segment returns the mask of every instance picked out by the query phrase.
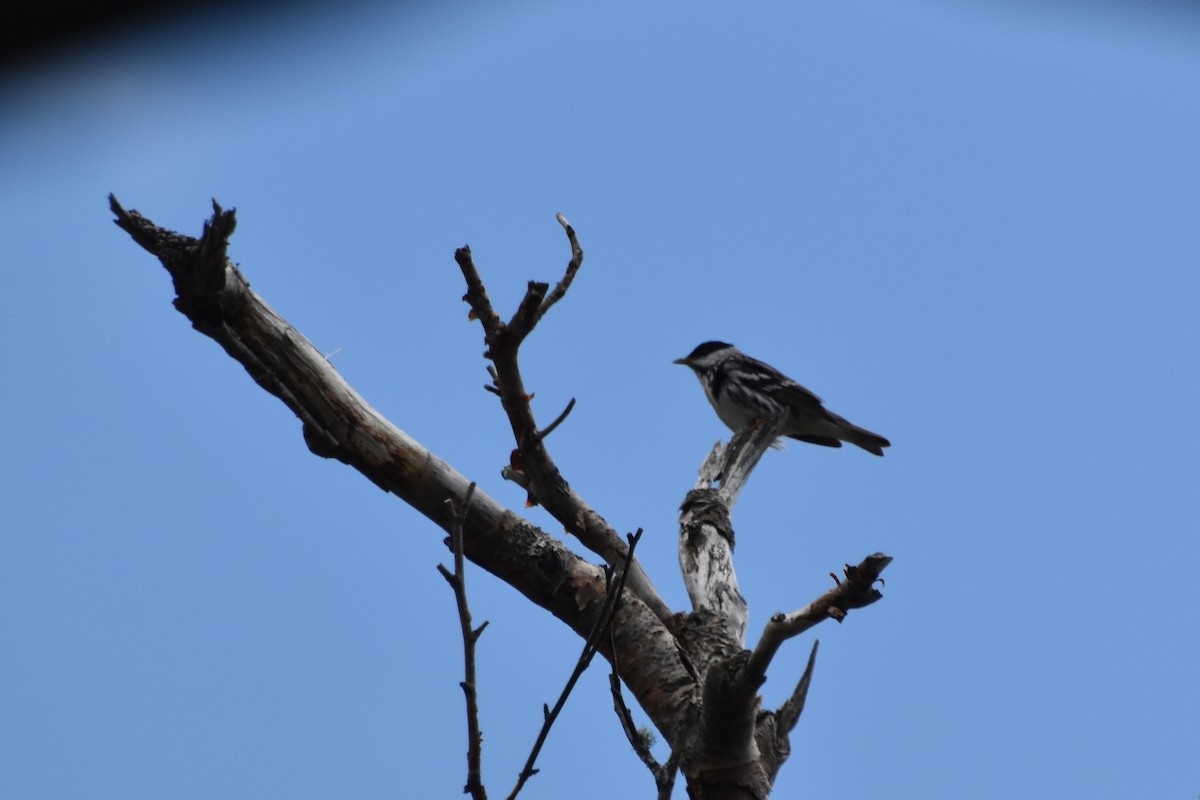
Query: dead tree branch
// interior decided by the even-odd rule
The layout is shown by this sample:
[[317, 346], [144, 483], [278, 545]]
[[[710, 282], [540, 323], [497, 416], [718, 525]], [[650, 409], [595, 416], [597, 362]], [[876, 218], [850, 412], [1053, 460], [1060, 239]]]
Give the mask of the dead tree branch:
[[614, 663], [609, 677], [610, 691], [613, 698], [614, 708], [628, 741], [635, 752], [654, 778], [659, 799], [668, 800], [672, 793], [679, 765], [682, 749], [673, 749], [666, 765], [660, 765], [654, 757], [650, 749], [653, 740], [649, 738], [649, 733], [639, 730], [628, 707], [624, 701], [618, 669]]
[[589, 666], [609, 631], [621, 603], [622, 597], [634, 550], [643, 533], [641, 529], [629, 536], [626, 562], [617, 574], [609, 567], [606, 577], [606, 602], [600, 613], [571, 674], [553, 709], [543, 706], [544, 722], [529, 756], [508, 799], [514, 800], [529, 778], [538, 772], [534, 765], [552, 727], [579, 679]]
[[609, 676], [610, 692], [613, 698], [615, 712], [629, 743], [639, 758], [647, 767], [655, 777], [657, 784], [659, 772], [663, 769], [654, 757], [650, 749], [650, 741], [637, 727], [636, 723], [623, 698], [619, 673], [614, 666]]
[[750, 475], [764, 454], [776, 444], [788, 418], [788, 410], [784, 410], [772, 418], [763, 420], [745, 429], [734, 436], [726, 447], [722, 448], [719, 443], [713, 452], [721, 449], [715, 460], [718, 469], [714, 477], [705, 475], [703, 470], [695, 488], [701, 488], [706, 481], [709, 489], [714, 482], [719, 482], [719, 494], [724, 505], [731, 511]]
[[[228, 237], [235, 228], [235, 212], [213, 204], [214, 212], [199, 240], [162, 228], [109, 196], [116, 223], [165, 266], [176, 288], [175, 305], [198, 331], [215, 340], [264, 389], [281, 400], [302, 422], [305, 442], [314, 454], [350, 465], [384, 490], [394, 494], [449, 533], [452, 528], [445, 501], [462, 506], [471, 482], [378, 413], [348, 385], [323, 354], [251, 289], [242, 272], [225, 258]], [[501, 579], [587, 638], [607, 597], [604, 570], [580, 558], [561, 543], [476, 489], [472, 496], [471, 513], [463, 522], [464, 557]], [[625, 683], [659, 730], [670, 730], [691, 694], [692, 678], [680, 658], [676, 640], [661, 620], [661, 612], [653, 612], [637, 597], [627, 597], [616, 614], [619, 633], [602, 651], [606, 658], [620, 660]]]
[[849, 610], [864, 607], [877, 601], [883, 594], [873, 586], [880, 578], [880, 574], [893, 560], [882, 552], [866, 557], [859, 565], [844, 565], [845, 580], [839, 580], [834, 576], [836, 585], [808, 605], [790, 614], [776, 613], [768, 622], [746, 665], [745, 679], [758, 685], [765, 681], [767, 668], [783, 642], [830, 618], [841, 622]]
[[[514, 792], [531, 776], [540, 745], [579, 675], [597, 651], [604, 655], [671, 748], [671, 759], [655, 772], [660, 798], [669, 795], [676, 768], [686, 776], [690, 797], [767, 797], [776, 774], [789, 753], [788, 735], [802, 710], [812, 675], [816, 649], [792, 697], [775, 712], [761, 712], [757, 691], [782, 643], [821, 622], [880, 599], [875, 583], [892, 558], [878, 553], [847, 569], [838, 585], [798, 611], [773, 616], [753, 650], [744, 649], [747, 612], [732, 565], [734, 533], [729, 513], [755, 464], [778, 435], [783, 419], [767, 419], [712, 452], [681, 510], [680, 558], [693, 608], [691, 614], [672, 614], [639, 564], [633, 548], [569, 486], [546, 450], [546, 436], [566, 419], [572, 404], [544, 429], [536, 423], [518, 363], [519, 346], [553, 305], [565, 297], [584, 255], [572, 229], [560, 218], [572, 248], [571, 261], [552, 292], [546, 283], [531, 282], [513, 317], [505, 323], [495, 312], [467, 247], [454, 253], [467, 285], [465, 298], [483, 328], [490, 377], [512, 428], [517, 447], [505, 472], [586, 547], [604, 558], [607, 570], [586, 562], [557, 540], [499, 504], [447, 464], [380, 415], [344, 381], [326, 358], [257, 294], [226, 255], [236, 216], [216, 205], [198, 240], [161, 228], [109, 197], [117, 224], [164, 265], [176, 286], [175, 306], [197, 330], [216, 341], [263, 388], [281, 400], [301, 420], [305, 442], [314, 454], [346, 463], [450, 533], [459, 578], [466, 558], [493, 574], [560, 619], [586, 641], [585, 653], [553, 713], [547, 708], [543, 730]], [[479, 737], [477, 722], [468, 724], [468, 792], [482, 798], [483, 782], [472, 777], [479, 759], [469, 750]], [[477, 640], [482, 628], [472, 630], [464, 589], [459, 617], [465, 640]], [[472, 682], [473, 667], [467, 667], [463, 692]]]
[[[542, 506], [588, 549], [599, 554], [611, 568], [623, 564], [627, 554], [627, 545], [612, 527], [576, 493], [562, 475], [545, 446], [545, 436], [558, 422], [540, 433], [531, 405], [532, 394], [526, 390], [519, 364], [520, 345], [553, 304], [564, 296], [581, 264], [583, 256], [573, 230], [559, 215], [572, 247], [572, 257], [563, 277], [548, 298], [549, 284], [531, 281], [513, 317], [506, 324], [495, 311], [468, 246], [456, 249], [455, 258], [463, 274], [467, 289], [463, 298], [471, 307], [471, 317], [480, 321], [484, 330], [485, 354], [494, 367], [491, 374], [513, 433], [517, 448], [504, 475], [528, 491], [531, 501]], [[629, 584], [634, 593], [662, 620], [668, 620], [672, 614], [636, 558], [630, 566]]]
[[698, 479], [682, 504], [678, 553], [685, 584], [694, 612], [709, 611], [725, 622], [736, 641], [743, 642], [748, 618], [748, 610], [738, 584], [732, 557], [735, 541], [730, 513], [753, 468], [776, 440], [786, 421], [786, 411], [774, 418], [748, 427], [734, 435], [727, 446], [717, 442], [701, 466]]
[[559, 213], [555, 217], [565, 231], [571, 246], [572, 255], [563, 277], [542, 303], [537, 315], [538, 321], [556, 303], [564, 297], [582, 263], [583, 253], [573, 228], [566, 219], [563, 214]]
[[460, 683], [465, 695], [468, 733], [468, 774], [463, 793], [469, 793], [474, 800], [486, 800], [487, 794], [481, 776], [481, 759], [482, 737], [479, 721], [476, 675], [476, 644], [488, 624], [486, 620], [479, 628], [473, 628], [467, 597], [464, 560], [463, 527], [475, 489], [475, 483], [470, 483], [460, 512], [451, 499], [446, 501], [451, 519], [450, 528], [450, 541], [454, 556], [454, 569], [452, 573], [439, 563], [437, 569], [454, 591], [464, 650], [464, 681]]
[[709, 641], [707, 662], [702, 665], [703, 691], [699, 722], [684, 767], [690, 784], [735, 785], [747, 790], [747, 796], [766, 796], [778, 770], [790, 752], [789, 735], [803, 709], [815, 662], [815, 646], [805, 672], [790, 700], [775, 713], [760, 712], [758, 694], [773, 656], [784, 641], [828, 617], [842, 618], [847, 608], [863, 606], [879, 598], [872, 584], [891, 559], [879, 553], [856, 567], [846, 566], [846, 580], [801, 611], [773, 617], [754, 651], [742, 650], [749, 611], [738, 587], [732, 556], [735, 542], [731, 511], [756, 464], [777, 439], [786, 422], [786, 413], [761, 421], [737, 433], [726, 446], [718, 442], [701, 466], [698, 480], [681, 505], [679, 559], [697, 624]]
[[[735, 751], [740, 742], [746, 754], [757, 766], [739, 779], [770, 780], [779, 767], [771, 762], [771, 755], [786, 754], [786, 738], [791, 729], [780, 724], [775, 715], [758, 713], [757, 691], [765, 681], [767, 668], [782, 642], [829, 618], [843, 619], [847, 610], [868, 605], [883, 596], [873, 587], [880, 573], [893, 559], [879, 552], [856, 566], [845, 565], [846, 579], [803, 609], [788, 615], [776, 614], [772, 618], [754, 650], [713, 665], [706, 679], [703, 736], [710, 749], [728, 754]], [[765, 754], [759, 743], [768, 738], [773, 743], [770, 752]], [[796, 692], [807, 692], [807, 684], [803, 679]], [[815, 660], [814, 649], [807, 672], [811, 681], [811, 667]], [[748, 742], [741, 737], [743, 733], [751, 734]], [[793, 707], [788, 713], [798, 713]]]
[[537, 439], [540, 440], [544, 439], [558, 427], [567, 417], [573, 409], [575, 405], [575, 398], [571, 398], [564, 410], [552, 423], [543, 430], [537, 432]]

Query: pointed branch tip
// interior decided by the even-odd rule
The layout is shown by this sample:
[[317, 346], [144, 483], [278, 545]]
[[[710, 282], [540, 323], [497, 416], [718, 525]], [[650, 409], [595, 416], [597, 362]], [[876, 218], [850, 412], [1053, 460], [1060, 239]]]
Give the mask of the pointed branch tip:
[[[571, 398], [566, 407], [554, 421], [545, 429], [535, 434], [535, 441], [542, 441], [560, 425], [564, 421], [574, 408], [576, 402], [576, 398]], [[528, 397], [532, 398], [532, 394]]]

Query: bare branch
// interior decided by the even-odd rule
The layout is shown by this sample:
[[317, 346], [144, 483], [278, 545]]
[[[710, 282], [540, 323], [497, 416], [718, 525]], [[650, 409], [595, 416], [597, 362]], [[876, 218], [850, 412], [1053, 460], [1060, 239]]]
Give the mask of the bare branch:
[[570, 676], [553, 709], [544, 709], [544, 722], [530, 754], [508, 799], [513, 800], [521, 790], [528, 779], [538, 772], [534, 765], [552, 727], [578, 680], [590, 664], [621, 605], [621, 598], [633, 559], [633, 552], [643, 533], [641, 529], [629, 537], [626, 562], [618, 574], [608, 571], [605, 602], [596, 618], [594, 627]]
[[638, 729], [636, 723], [623, 698], [620, 679], [615, 663], [609, 677], [610, 691], [613, 698], [614, 708], [628, 741], [641, 761], [645, 764], [655, 778], [656, 784], [662, 767], [654, 757], [650, 749], [650, 744], [647, 739]]
[[624, 700], [621, 688], [621, 682], [616, 661], [614, 660], [609, 679], [614, 708], [629, 743], [645, 766], [649, 769], [655, 781], [659, 799], [668, 800], [671, 796], [683, 748], [674, 748], [666, 765], [660, 765], [654, 757], [650, 749], [650, 743], [638, 728]]
[[[234, 227], [234, 212], [215, 210], [204, 232], [214, 239], [202, 248], [198, 239], [160, 228], [134, 210], [127, 210], [110, 197], [116, 224], [161, 262], [176, 283], [176, 306], [197, 330], [217, 342], [262, 388], [280, 399], [302, 422], [305, 442], [314, 454], [346, 463], [387, 492], [393, 493], [446, 532], [452, 529], [445, 502], [449, 498], [461, 505], [471, 481], [382, 416], [340, 376], [323, 354], [261, 298], [232, 263], [213, 264], [213, 253], [224, 253], [225, 239]], [[476, 488], [463, 529], [464, 557], [496, 576], [586, 638], [593, 627], [596, 604], [604, 602], [604, 571], [580, 558], [555, 537], [551, 537]], [[627, 595], [619, 611], [618, 651], [609, 656], [622, 660], [625, 683], [659, 730], [673, 730], [693, 684], [659, 608], [653, 611], [637, 597]], [[628, 586], [632, 590], [637, 568], [630, 568]]]
[[766, 679], [766, 671], [783, 641], [830, 617], [841, 620], [849, 608], [857, 608], [872, 603], [882, 595], [872, 586], [892, 558], [877, 553], [856, 566], [845, 565], [846, 579], [806, 608], [792, 615], [777, 614], [772, 618], [754, 650], [737, 652], [711, 663], [705, 673], [704, 692], [701, 714], [701, 749], [716, 763], [704, 765], [703, 773], [708, 781], [748, 781], [756, 785], [770, 784], [790, 751], [787, 728], [782, 723], [794, 724], [805, 699], [816, 651], [811, 655], [807, 678], [803, 679], [784, 710], [785, 719], [779, 720], [776, 714], [759, 712], [757, 692]]
[[539, 440], [545, 439], [551, 433], [564, 421], [573, 409], [576, 402], [575, 398], [571, 398], [564, 410], [547, 428], [537, 433], [536, 438]]
[[450, 539], [454, 555], [454, 570], [452, 574], [440, 563], [437, 568], [454, 590], [464, 649], [464, 681], [460, 684], [465, 696], [468, 733], [468, 773], [464, 793], [469, 793], [474, 800], [486, 800], [487, 794], [481, 778], [481, 758], [482, 736], [479, 721], [477, 694], [475, 650], [478, 639], [487, 625], [486, 621], [478, 629], [474, 629], [467, 599], [465, 576], [463, 528], [476, 487], [472, 482], [464, 498], [461, 513], [452, 499], [446, 501], [451, 519]]
[[565, 295], [582, 263], [583, 257], [583, 252], [578, 242], [574, 229], [568, 222], [563, 214], [559, 213], [555, 217], [567, 234], [572, 250], [572, 255], [563, 277], [541, 305], [537, 315], [538, 321], [556, 303]]
[[228, 316], [236, 315], [245, 303], [249, 285], [237, 270], [227, 263], [226, 255], [228, 240], [236, 228], [236, 210], [225, 211], [213, 200], [214, 215], [204, 223], [200, 239], [183, 236], [157, 227], [135, 210], [126, 211], [113, 195], [109, 194], [110, 208], [116, 216], [116, 224], [132, 236], [139, 245], [157, 255], [166, 254], [163, 263], [172, 277], [176, 291], [175, 307], [190, 318], [197, 329], [208, 334]]
[[[540, 504], [588, 549], [600, 555], [611, 568], [626, 561], [627, 545], [613, 528], [576, 493], [564, 478], [545, 447], [545, 432], [540, 435], [520, 369], [518, 355], [520, 344], [537, 324], [548, 285], [530, 281], [526, 294], [511, 321], [505, 325], [496, 318], [469, 248], [463, 247], [454, 253], [468, 286], [468, 292], [464, 297], [480, 320], [492, 319], [493, 323], [484, 325], [487, 357], [494, 367], [493, 378], [516, 442], [519, 466], [512, 464], [504, 470], [504, 476], [523, 486], [529, 494], [529, 504]], [[662, 620], [668, 620], [672, 614], [636, 558], [630, 565], [628, 579], [631, 590]], [[565, 294], [572, 270], [560, 283]], [[571, 230], [572, 247], [577, 247]]]
[[488, 339], [502, 324], [498, 316], [494, 311], [481, 278], [474, 264], [469, 246], [464, 246], [456, 250], [454, 256], [464, 275], [464, 279], [467, 285], [467, 292], [462, 298], [470, 307], [469, 319], [477, 319], [481, 322]]
[[724, 459], [720, 473], [720, 494], [727, 507], [731, 512], [752, 471], [766, 451], [771, 448], [778, 439], [787, 421], [788, 411], [785, 409], [772, 418], [761, 421], [741, 431], [732, 438], [724, 453]]
[[808, 605], [790, 614], [776, 613], [768, 622], [745, 667], [746, 680], [761, 685], [770, 662], [784, 641], [797, 635], [831, 617], [840, 622], [849, 610], [866, 606], [880, 599], [882, 595], [874, 586], [881, 573], [893, 559], [882, 552], [866, 557], [859, 565], [846, 565], [844, 569], [845, 579]]
[[513, 348], [517, 347], [532, 331], [541, 317], [541, 309], [547, 292], [549, 288], [548, 284], [543, 282], [530, 281], [527, 286], [527, 291], [508, 325], [508, 332]]
[[[472, 318], [481, 320], [493, 391], [499, 395], [517, 445], [505, 473], [609, 566], [604, 571], [580, 558], [560, 542], [498, 504], [451, 467], [380, 415], [342, 379], [326, 357], [258, 296], [227, 257], [228, 239], [236, 227], [235, 213], [216, 204], [199, 240], [163, 229], [109, 197], [117, 224], [163, 263], [176, 286], [175, 304], [197, 330], [214, 340], [302, 421], [305, 441], [312, 453], [346, 463], [450, 532], [456, 572], [438, 568], [461, 596], [460, 624], [464, 640], [464, 691], [468, 707], [468, 793], [483, 798], [476, 695], [474, 648], [487, 623], [472, 630], [463, 576], [466, 558], [481, 566], [557, 617], [585, 639], [584, 653], [554, 709], [546, 708], [543, 727], [513, 794], [535, 773], [536, 758], [571, 690], [598, 650], [619, 667], [613, 705], [622, 706], [621, 683], [630, 691], [671, 746], [671, 758], [655, 772], [660, 798], [669, 797], [677, 768], [686, 775], [690, 794], [708, 796], [713, 787], [734, 785], [764, 797], [790, 746], [786, 734], [801, 713], [811, 681], [816, 649], [791, 698], [774, 713], [760, 710], [756, 693], [781, 643], [829, 617], [841, 620], [849, 610], [873, 603], [881, 596], [874, 583], [892, 559], [880, 553], [845, 569], [845, 580], [800, 611], [773, 616], [753, 651], [744, 650], [744, 607], [732, 568], [733, 528], [728, 515], [756, 462], [778, 435], [782, 419], [766, 420], [712, 452], [685, 506], [680, 545], [695, 548], [688, 586], [696, 613], [673, 615], [633, 555], [636, 538], [628, 543], [566, 483], [546, 449], [545, 439], [570, 413], [574, 401], [546, 428], [537, 426], [518, 363], [519, 345], [570, 286], [583, 257], [572, 229], [561, 219], [573, 252], [565, 274], [556, 286], [531, 282], [518, 310], [507, 324], [495, 313], [468, 247], [454, 253], [463, 272]], [[656, 765], [647, 748], [641, 755], [648, 766]], [[622, 726], [633, 728], [626, 708]]]
[[727, 445], [720, 440], [717, 440], [708, 454], [698, 471], [698, 477], [693, 489], [710, 489], [719, 482], [726, 457]]
[[725, 445], [718, 441], [701, 466], [696, 484], [686, 497], [681, 509], [678, 551], [682, 574], [694, 611], [711, 611], [727, 625], [731, 634], [739, 643], [743, 641], [748, 620], [748, 609], [739, 587], [732, 558], [735, 536], [730, 516], [731, 510], [755, 465], [776, 440], [786, 421], [787, 410], [771, 419], [761, 421], [740, 431]]

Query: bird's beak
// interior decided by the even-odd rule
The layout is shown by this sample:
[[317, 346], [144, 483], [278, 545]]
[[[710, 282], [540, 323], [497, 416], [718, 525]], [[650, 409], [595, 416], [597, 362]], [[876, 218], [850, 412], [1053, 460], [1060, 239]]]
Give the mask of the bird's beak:
[[675, 359], [672, 363], [681, 365], [690, 366], [690, 361], [686, 358]]

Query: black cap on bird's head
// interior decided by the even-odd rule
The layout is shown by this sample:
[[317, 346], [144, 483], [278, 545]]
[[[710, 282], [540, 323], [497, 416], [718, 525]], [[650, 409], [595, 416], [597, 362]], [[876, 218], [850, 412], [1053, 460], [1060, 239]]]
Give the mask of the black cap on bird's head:
[[720, 351], [733, 348], [730, 344], [718, 341], [708, 341], [697, 346], [687, 357], [674, 360], [673, 363], [691, 366], [696, 362], [705, 357]]

